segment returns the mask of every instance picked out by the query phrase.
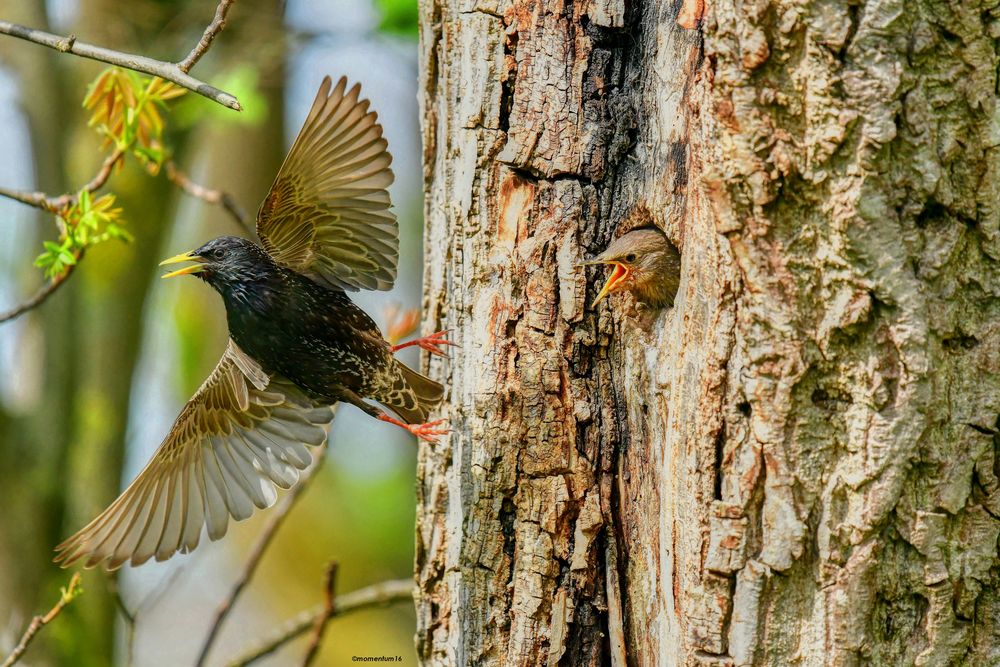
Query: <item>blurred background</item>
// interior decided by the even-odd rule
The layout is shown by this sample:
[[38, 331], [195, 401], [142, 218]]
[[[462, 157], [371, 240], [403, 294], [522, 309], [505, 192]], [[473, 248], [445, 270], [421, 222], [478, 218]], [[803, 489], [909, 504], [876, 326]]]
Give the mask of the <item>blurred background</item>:
[[[69, 282], [42, 307], [0, 327], [0, 658], [14, 646], [32, 615], [50, 609], [71, 574], [51, 564], [52, 548], [102, 510], [147, 462], [180, 409], [218, 361], [226, 341], [223, 303], [211, 289], [195, 279], [160, 281], [157, 262], [221, 234], [243, 233], [223, 210], [185, 195], [162, 175], [151, 177], [130, 158], [102, 191], [115, 193], [133, 243], [107, 242], [90, 250]], [[416, 0], [239, 0], [230, 11], [227, 27], [191, 74], [237, 95], [246, 110], [238, 114], [190, 93], [171, 103], [165, 138], [176, 162], [197, 183], [229, 192], [252, 217], [310, 106], [323, 74], [360, 81], [383, 123], [394, 161], [393, 199], [401, 227], [401, 266], [395, 291], [360, 295], [357, 300], [380, 322], [387, 302], [419, 307], [422, 245], [420, 144], [416, 102]], [[208, 664], [223, 665], [302, 610], [321, 602], [324, 566], [333, 559], [339, 563], [338, 593], [412, 574], [415, 442], [401, 430], [342, 406], [334, 424], [326, 463], [278, 534], [255, 577], [223, 629]], [[30, 665], [193, 665], [219, 601], [224, 598], [268, 512], [231, 527], [222, 542], [203, 542], [193, 554], [122, 570], [118, 579], [124, 605], [138, 614], [130, 657], [127, 629], [113, 599], [107, 574], [85, 571], [84, 593], [38, 636], [21, 663]], [[105, 66], [0, 35], [0, 186], [58, 194], [74, 191], [91, 179], [104, 157], [81, 104], [88, 84]], [[187, 54], [213, 16], [216, 0], [0, 0], [0, 18], [124, 51], [175, 62]], [[355, 655], [397, 655], [414, 665], [412, 603], [406, 602], [332, 619], [317, 664], [349, 664]], [[32, 264], [44, 240], [57, 236], [52, 216], [0, 197], [0, 311], [13, 306], [38, 289], [43, 276]], [[301, 638], [257, 665], [297, 665], [306, 646]]]

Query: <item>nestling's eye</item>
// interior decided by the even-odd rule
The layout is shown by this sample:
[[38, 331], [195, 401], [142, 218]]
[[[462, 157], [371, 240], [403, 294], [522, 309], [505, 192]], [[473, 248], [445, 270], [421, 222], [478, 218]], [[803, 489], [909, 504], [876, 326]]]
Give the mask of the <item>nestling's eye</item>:
[[629, 253], [624, 258], [626, 262], [630, 263], [634, 263], [636, 259], [636, 254], [634, 253]]

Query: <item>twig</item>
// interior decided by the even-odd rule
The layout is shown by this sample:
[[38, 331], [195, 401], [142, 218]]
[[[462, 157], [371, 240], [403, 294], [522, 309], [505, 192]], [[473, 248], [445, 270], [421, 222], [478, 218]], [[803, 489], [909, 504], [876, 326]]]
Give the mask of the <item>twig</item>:
[[174, 588], [180, 578], [185, 576], [192, 571], [191, 563], [187, 563], [173, 570], [159, 581], [154, 589], [149, 592], [138, 604], [134, 614], [136, 618], [142, 615], [151, 608], [160, 602], [162, 598], [166, 593]]
[[226, 27], [226, 15], [235, 0], [220, 0], [211, 23], [206, 28], [200, 40], [187, 56], [177, 64], [178, 69], [186, 75], [207, 51], [218, 34]]
[[195, 665], [200, 667], [204, 665], [223, 623], [229, 614], [243, 590], [253, 576], [265, 553], [277, 532], [321, 466], [327, 450], [327, 445], [323, 444], [318, 450], [312, 467], [302, 475], [298, 484], [284, 498], [282, 502], [271, 515], [268, 522], [258, 536], [240, 573], [237, 577], [229, 594], [217, 607], [214, 620], [204, 641]]
[[220, 190], [210, 189], [192, 181], [184, 172], [179, 169], [173, 161], [168, 161], [165, 165], [165, 172], [168, 179], [175, 185], [187, 194], [211, 204], [220, 206], [249, 234], [253, 234], [248, 222], [246, 213], [229, 193]]
[[[336, 597], [334, 610], [330, 617], [342, 616], [352, 612], [371, 607], [405, 601], [412, 601], [413, 589], [413, 579], [401, 579], [385, 581]], [[290, 641], [314, 627], [318, 619], [327, 612], [322, 604], [311, 609], [303, 611], [287, 622], [285, 627], [274, 636], [262, 642], [239, 657], [227, 663], [229, 667], [244, 667], [274, 652]]]
[[49, 199], [43, 192], [28, 192], [0, 187], [0, 196], [20, 202], [27, 205], [49, 211], [48, 204]]
[[40, 288], [33, 296], [9, 310], [5, 312], [0, 313], [0, 325], [18, 317], [28, 311], [38, 307], [48, 299], [60, 286], [64, 284], [69, 277], [73, 272], [83, 254], [81, 251], [76, 257], [77, 264], [68, 265], [62, 274], [54, 278]]
[[[0, 324], [7, 322], [41, 305], [66, 282], [83, 256], [82, 250], [74, 254], [75, 263], [68, 265], [63, 273], [42, 286], [33, 296], [5, 312], [0, 313]], [[80, 192], [62, 194], [58, 197], [50, 197], [40, 192], [28, 192], [9, 190], [0, 188], [0, 195], [35, 207], [54, 214], [58, 214], [76, 202]], [[105, 159], [97, 173], [80, 191], [85, 190], [93, 194], [107, 182], [115, 166], [124, 155], [122, 149], [116, 149]]]
[[338, 563], [332, 560], [327, 566], [324, 579], [324, 604], [322, 613], [317, 617], [314, 627], [313, 636], [302, 663], [303, 667], [309, 667], [318, 653], [329, 619], [336, 613], [335, 586]]
[[[235, 0], [220, 0], [213, 19], [192, 51], [180, 63], [169, 63], [138, 55], [127, 54], [77, 41], [75, 35], [64, 38], [47, 32], [0, 20], [0, 34], [6, 34], [67, 53], [108, 63], [159, 77], [168, 80], [230, 108], [241, 111], [242, 107], [234, 96], [190, 76], [188, 72], [207, 51], [225, 25], [226, 14]], [[26, 192], [0, 188], [0, 195], [52, 213], [58, 214], [76, 201], [78, 193], [69, 193], [53, 198], [41, 192]], [[74, 263], [59, 276], [51, 280], [26, 301], [5, 312], [0, 314], [0, 324], [13, 319], [30, 310], [39, 306], [59, 288], [73, 272]], [[103, 186], [124, 154], [119, 147], [107, 157], [95, 177], [81, 189], [92, 193]], [[215, 193], [224, 207], [246, 227], [245, 218], [233, 200], [225, 194]], [[202, 194], [214, 194], [201, 188]], [[75, 255], [78, 261], [82, 256], [82, 252]], [[188, 181], [189, 189], [196, 185]]]
[[125, 632], [126, 654], [124, 663], [126, 667], [131, 667], [134, 660], [134, 644], [137, 613], [130, 610], [122, 597], [116, 574], [108, 573], [106, 579], [108, 588], [114, 599], [117, 608], [123, 619], [125, 626]]
[[66, 193], [57, 197], [51, 197], [41, 192], [30, 192], [0, 188], [0, 196], [8, 198], [51, 213], [58, 214], [76, 202], [80, 191], [86, 190], [88, 193], [92, 194], [105, 185], [118, 162], [122, 159], [125, 152], [121, 149], [115, 149], [103, 162], [95, 176], [77, 192]]
[[146, 594], [133, 610], [130, 610], [121, 593], [115, 573], [106, 572], [108, 588], [115, 599], [116, 605], [126, 624], [126, 635], [127, 651], [124, 663], [126, 667], [130, 667], [134, 662], [134, 639], [139, 618], [150, 608], [159, 602], [164, 593], [172, 588], [179, 578], [191, 571], [191, 567], [183, 566], [173, 570], [159, 581], [154, 589]]
[[[201, 95], [231, 109], [242, 111], [242, 107], [235, 96], [211, 86], [189, 75], [176, 63], [165, 62], [144, 56], [124, 53], [78, 41], [74, 35], [64, 37], [6, 21], [0, 20], [0, 34], [5, 34], [54, 49], [58, 51], [111, 64], [162, 78]], [[202, 52], [207, 49], [212, 40], [210, 38]], [[212, 36], [221, 30], [221, 25]], [[201, 44], [195, 47], [196, 52]]]
[[81, 578], [79, 572], [73, 574], [67, 587], [62, 589], [60, 600], [44, 615], [39, 615], [34, 617], [17, 645], [2, 663], [2, 667], [9, 667], [17, 662], [22, 656], [35, 635], [46, 625], [50, 623], [59, 615], [63, 608], [82, 592], [80, 585]]

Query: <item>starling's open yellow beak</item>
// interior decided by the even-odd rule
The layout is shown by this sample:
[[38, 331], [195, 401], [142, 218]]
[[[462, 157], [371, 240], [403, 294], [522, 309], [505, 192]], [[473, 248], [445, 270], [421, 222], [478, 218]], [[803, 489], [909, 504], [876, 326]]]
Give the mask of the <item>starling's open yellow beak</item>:
[[[161, 266], [187, 261], [201, 262], [205, 261], [200, 256], [196, 255], [191, 252], [183, 253], [167, 259], [158, 264]], [[185, 275], [197, 273], [204, 270], [204, 264], [200, 263], [196, 263], [165, 274], [160, 278], [168, 278], [181, 275]]]
[[627, 279], [631, 271], [627, 266], [620, 262], [604, 262], [602, 263], [612, 264], [614, 268], [592, 305], [594, 307], [609, 294], [619, 288], [623, 281]]

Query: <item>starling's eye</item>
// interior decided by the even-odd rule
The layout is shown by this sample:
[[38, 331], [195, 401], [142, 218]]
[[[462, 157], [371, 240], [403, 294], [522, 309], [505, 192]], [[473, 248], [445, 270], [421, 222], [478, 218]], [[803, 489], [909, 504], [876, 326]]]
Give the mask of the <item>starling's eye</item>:
[[625, 256], [625, 261], [629, 263], [634, 263], [636, 259], [636, 254], [634, 253], [630, 253]]
[[215, 248], [209, 252], [210, 257], [211, 259], [220, 260], [222, 259], [224, 254], [223, 250], [219, 248]]

